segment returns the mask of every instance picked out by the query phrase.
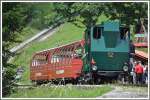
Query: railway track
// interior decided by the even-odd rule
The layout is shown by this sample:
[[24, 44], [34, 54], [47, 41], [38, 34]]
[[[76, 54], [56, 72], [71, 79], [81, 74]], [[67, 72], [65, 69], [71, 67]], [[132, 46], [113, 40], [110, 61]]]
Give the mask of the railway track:
[[14, 87], [22, 89], [22, 88], [26, 89], [30, 89], [40, 87], [53, 87], [51, 88], [63, 87], [68, 86], [77, 87], [81, 88], [80, 87], [84, 88], [97, 87], [105, 85], [121, 86], [124, 86], [129, 87], [127, 86], [135, 87], [139, 86], [140, 87], [148, 87], [148, 85], [146, 84], [140, 84], [142, 85], [135, 84], [125, 83], [127, 84], [122, 84], [114, 82], [115, 83], [111, 83], [107, 82], [109, 83], [97, 84], [99, 85], [93, 84], [94, 85], [82, 84], [77, 84], [75, 85], [71, 83], [68, 83], [64, 85], [59, 83], [59, 84], [50, 83], [38, 85], [32, 84], [15, 84]]
[[71, 84], [63, 85], [54, 85], [56, 84], [51, 85], [47, 84], [42, 84], [44, 85], [14, 85], [15, 88], [20, 89], [31, 89], [41, 87], [49, 87], [54, 88], [65, 87], [69, 86], [67, 87], [71, 86], [72, 87], [76, 87], [81, 88], [79, 87], [86, 88], [92, 88], [102, 86], [100, 85], [78, 85], [80, 84], [76, 85]]
[[58, 18], [60, 19], [56, 20], [56, 22], [48, 28], [45, 29], [40, 32], [34, 36], [28, 39], [16, 46], [10, 49], [10, 52], [14, 53], [25, 47], [25, 46], [34, 41], [37, 40], [41, 41], [52, 35], [56, 29], [58, 27], [64, 23], [65, 21], [66, 20], [62, 18]]
[[[47, 29], [45, 29], [40, 32], [34, 36], [30, 38], [16, 46], [11, 49], [10, 48], [10, 52], [12, 52], [13, 53], [18, 51], [23, 48], [30, 43], [39, 39], [40, 41], [40, 39], [43, 40], [44, 38], [44, 36], [49, 36], [47, 35], [51, 36], [54, 32], [55, 30], [56, 32], [56, 27], [52, 27], [54, 26], [51, 27]], [[42, 37], [43, 37], [43, 38], [42, 39]]]
[[111, 87], [112, 89], [111, 91], [104, 94], [100, 96], [95, 97], [98, 98], [144, 98], [148, 97], [148, 88], [145, 86], [140, 86], [128, 84], [121, 84], [111, 83], [113, 84], [107, 83], [108, 84], [92, 85], [74, 85], [70, 84], [62, 85], [56, 85], [52, 84], [50, 85], [46, 84], [38, 86], [34, 85], [26, 84], [27, 85], [23, 84], [25, 85], [22, 84], [21, 86], [21, 84], [16, 87], [23, 90], [23, 91], [27, 90], [31, 91], [29, 90], [36, 89], [34, 90], [39, 89], [45, 89], [45, 88], [50, 90], [49, 92], [49, 96], [55, 95], [56, 91], [64, 89], [63, 90], [65, 91], [62, 91], [58, 94], [63, 95], [65, 95], [66, 91], [69, 90], [73, 90], [73, 88], [79, 90], [79, 91], [82, 90], [89, 90], [105, 86]]

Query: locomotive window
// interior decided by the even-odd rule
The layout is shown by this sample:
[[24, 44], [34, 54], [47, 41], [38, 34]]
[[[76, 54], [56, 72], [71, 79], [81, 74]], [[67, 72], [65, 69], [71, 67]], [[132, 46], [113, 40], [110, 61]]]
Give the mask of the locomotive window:
[[126, 28], [120, 28], [120, 38], [125, 40], [126, 39], [128, 38], [128, 29]]
[[94, 27], [93, 30], [93, 38], [96, 39], [100, 39], [101, 37], [101, 28], [97, 27]]

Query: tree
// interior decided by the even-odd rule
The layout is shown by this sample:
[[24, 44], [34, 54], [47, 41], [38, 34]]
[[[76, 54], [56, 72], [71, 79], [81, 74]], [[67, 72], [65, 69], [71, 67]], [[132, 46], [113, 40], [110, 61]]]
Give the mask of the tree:
[[54, 3], [54, 11], [56, 11], [58, 15], [63, 17], [63, 18], [67, 20], [65, 21], [71, 22], [73, 23], [77, 21], [82, 23], [87, 27], [89, 27], [95, 24], [98, 19], [99, 15], [104, 11], [102, 11], [104, 7], [103, 3]]
[[[115, 20], [117, 19], [121, 21], [121, 23], [123, 23], [129, 25], [133, 25], [135, 24], [137, 19], [141, 17], [147, 18], [148, 4], [143, 2], [139, 3], [129, 2], [128, 3], [122, 2], [108, 3], [104, 3], [100, 2], [102, 3], [56, 3], [54, 4], [55, 10], [59, 16], [63, 16], [66, 20], [71, 22], [74, 23], [75, 21], [79, 21], [83, 23], [86, 27], [88, 27], [95, 24], [98, 18], [101, 14], [105, 14], [106, 16], [110, 18], [110, 20]], [[83, 20], [78, 20], [77, 17], [77, 16], [79, 17]], [[75, 14], [76, 16], [74, 16]]]
[[17, 42], [16, 39], [17, 34], [14, 32], [18, 31], [18, 32], [22, 30], [22, 29], [28, 22], [31, 16], [31, 12], [29, 13], [31, 6], [25, 5], [27, 4], [9, 2], [5, 2], [3, 3], [2, 4], [2, 36], [2, 66], [3, 70], [2, 75], [3, 75], [2, 80], [2, 95], [5, 96], [9, 94], [12, 90], [14, 78], [14, 73], [15, 75], [14, 69], [16, 66], [8, 62], [9, 58], [14, 55], [9, 51], [9, 47], [13, 42]]
[[120, 2], [116, 2], [118, 3], [113, 3], [107, 4], [107, 10], [105, 10], [105, 15], [109, 16], [111, 20], [118, 19], [122, 22], [120, 23], [128, 24], [126, 25], [131, 25], [132, 23], [132, 25], [136, 24], [138, 19], [141, 18], [146, 18], [148, 17], [147, 13], [148, 15], [148, 4], [143, 2], [144, 3], [133, 2], [135, 3], [131, 2], [122, 3]]

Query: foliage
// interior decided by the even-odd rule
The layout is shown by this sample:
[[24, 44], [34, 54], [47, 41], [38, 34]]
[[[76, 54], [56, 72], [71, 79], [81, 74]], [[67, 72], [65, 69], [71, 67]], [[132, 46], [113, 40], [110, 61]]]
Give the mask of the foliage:
[[11, 43], [9, 41], [13, 42], [17, 42], [15, 40], [15, 38], [17, 34], [14, 34], [15, 31], [19, 31], [28, 23], [27, 19], [28, 21], [30, 17], [28, 17], [32, 15], [31, 14], [30, 10], [29, 10], [31, 6], [29, 6], [28, 10], [26, 7], [28, 7], [27, 5], [24, 5], [20, 3], [13, 3], [9, 2], [11, 3], [4, 3], [2, 4], [3, 8], [2, 6], [3, 10], [2, 14], [3, 20], [2, 18], [3, 24], [2, 22], [3, 29], [2, 33], [3, 33], [2, 35], [3, 41], [8, 42], [10, 43], [7, 44]]
[[[56, 3], [54, 7], [55, 7], [55, 11], [61, 16], [62, 16], [68, 20], [66, 21], [75, 22], [73, 21], [78, 21], [82, 23], [87, 27], [92, 26], [90, 25], [95, 25], [99, 16], [103, 14], [104, 14], [108, 17], [113, 20], [120, 20], [122, 24], [123, 23], [129, 25], [133, 25], [135, 24], [137, 19], [143, 17], [141, 18], [146, 18], [148, 17], [147, 13], [148, 9], [148, 4], [143, 2], [142, 3], [132, 2], [126, 2], [128, 3], [122, 2], [108, 3], [104, 3], [100, 2], [102, 3]], [[77, 17], [78, 16], [83, 20], [78, 20]], [[73, 16], [74, 15], [76, 16]]]
[[[59, 16], [63, 16], [64, 19], [65, 17], [67, 21], [72, 22], [78, 21], [80, 22], [87, 27], [88, 27], [95, 24], [97, 22], [98, 18], [102, 12], [103, 8], [103, 3], [58, 3], [54, 4], [54, 9], [57, 13]], [[80, 19], [77, 17], [78, 15], [80, 18]]]
[[111, 87], [107, 85], [101, 86], [80, 86], [82, 87], [78, 86], [66, 85], [67, 86], [46, 87], [39, 87], [31, 89], [26, 89], [18, 90], [17, 93], [10, 95], [10, 97], [19, 98], [17, 97], [26, 98], [36, 98], [34, 97], [39, 98], [94, 98], [102, 95], [103, 94], [108, 92], [112, 90], [112, 88]]
[[2, 57], [3, 77], [2, 83], [3, 89], [3, 96], [5, 96], [9, 94], [11, 92], [13, 83], [14, 77], [13, 77], [15, 73], [13, 69], [15, 66], [15, 65], [8, 63], [9, 58], [14, 55], [10, 52], [9, 51], [9, 47], [12, 43], [17, 42], [16, 40], [17, 34], [15, 34], [16, 31], [20, 31], [28, 22], [29, 16], [31, 16], [31, 11], [29, 15], [29, 10], [31, 6], [23, 5], [20, 3], [14, 3], [10, 2], [8, 3], [4, 2], [2, 5], [2, 22], [3, 20], [2, 26], [3, 30], [2, 31], [2, 43], [3, 41], [2, 50]]
[[[56, 14], [57, 13], [53, 12], [53, 3], [33, 3], [32, 6], [34, 9], [32, 10], [34, 13], [31, 23], [30, 23], [32, 28], [41, 29], [45, 28], [53, 24], [52, 22], [54, 21], [55, 18], [56, 20], [55, 16], [56, 18]], [[30, 2], [29, 5], [31, 5]]]
[[115, 20], [116, 19], [122, 21], [120, 22], [127, 25], [132, 29], [130, 30], [134, 30], [131, 32], [135, 32], [136, 24], [138, 24], [138, 20], [141, 18], [147, 19], [148, 17], [148, 3], [144, 2], [146, 3], [142, 2], [143, 3], [139, 2], [141, 3], [137, 2], [128, 2], [124, 3], [118, 2], [117, 3], [113, 3], [107, 4], [107, 8], [108, 7], [106, 11], [105, 10], [105, 15], [110, 17], [111, 20]]

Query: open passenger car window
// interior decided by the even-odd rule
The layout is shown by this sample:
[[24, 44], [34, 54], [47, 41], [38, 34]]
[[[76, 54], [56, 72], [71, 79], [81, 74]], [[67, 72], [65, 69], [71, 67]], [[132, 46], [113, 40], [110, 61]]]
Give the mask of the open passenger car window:
[[49, 56], [45, 55], [41, 55], [43, 54], [39, 55], [41, 54], [37, 55], [34, 57], [32, 62], [32, 66], [38, 66], [43, 64], [47, 64], [47, 59], [48, 61], [47, 57]]

